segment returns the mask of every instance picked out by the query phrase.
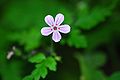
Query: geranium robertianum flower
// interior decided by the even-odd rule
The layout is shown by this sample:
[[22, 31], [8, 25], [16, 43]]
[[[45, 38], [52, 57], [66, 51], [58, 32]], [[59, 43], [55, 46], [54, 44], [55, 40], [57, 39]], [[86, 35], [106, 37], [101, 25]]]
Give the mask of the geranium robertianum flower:
[[52, 36], [53, 41], [58, 42], [60, 41], [62, 37], [61, 36], [60, 32], [65, 34], [70, 32], [70, 26], [66, 24], [65, 25], [61, 25], [61, 24], [64, 20], [64, 15], [60, 13], [56, 15], [55, 20], [54, 19], [51, 15], [47, 15], [45, 18], [45, 22], [50, 26], [48, 27], [43, 27], [41, 30], [41, 34], [45, 36], [47, 36], [51, 34], [52, 33], [53, 33]]

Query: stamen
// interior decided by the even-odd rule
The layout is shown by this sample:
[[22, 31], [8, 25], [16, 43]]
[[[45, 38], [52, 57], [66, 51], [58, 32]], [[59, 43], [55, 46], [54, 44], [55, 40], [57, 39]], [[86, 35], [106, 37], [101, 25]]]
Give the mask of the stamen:
[[55, 30], [57, 30], [57, 27], [52, 28]]
[[52, 26], [54, 26], [53, 23]]

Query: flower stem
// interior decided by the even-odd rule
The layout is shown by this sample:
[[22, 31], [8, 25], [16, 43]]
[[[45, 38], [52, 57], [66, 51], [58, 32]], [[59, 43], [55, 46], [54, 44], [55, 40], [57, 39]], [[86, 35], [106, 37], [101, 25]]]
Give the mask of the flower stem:
[[51, 39], [51, 45], [50, 52], [52, 56], [56, 56], [54, 49], [54, 43]]

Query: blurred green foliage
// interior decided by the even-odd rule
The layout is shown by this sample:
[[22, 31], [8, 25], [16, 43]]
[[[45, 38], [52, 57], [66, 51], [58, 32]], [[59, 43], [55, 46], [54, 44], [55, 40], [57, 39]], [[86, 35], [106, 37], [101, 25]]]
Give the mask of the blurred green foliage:
[[93, 55], [88, 55], [82, 56], [77, 54], [76, 57], [78, 59], [79, 63], [81, 66], [80, 66], [82, 70], [82, 73], [81, 80], [106, 80], [105, 77], [105, 76], [102, 71], [98, 70], [97, 68], [98, 68], [104, 64], [105, 62], [105, 55], [101, 54], [102, 53], [98, 53]]
[[[120, 52], [118, 48], [119, 48], [120, 42], [119, 43], [120, 38], [119, 33], [120, 35], [120, 13], [119, 9], [120, 5], [120, 1], [118, 0], [80, 0], [0, 0], [0, 57], [0, 80], [43, 80], [41, 79], [58, 80], [120, 80], [120, 70], [119, 57], [118, 53]], [[65, 17], [64, 23], [71, 25], [71, 31], [68, 35], [64, 35], [60, 43], [52, 43], [55, 44], [51, 46], [51, 37], [43, 37], [40, 33], [40, 29], [45, 26], [47, 26], [44, 21], [44, 17], [49, 14], [54, 16], [58, 13], [62, 13]], [[54, 52], [62, 57], [62, 64], [57, 66], [57, 61], [60, 61], [60, 57], [54, 54]], [[13, 56], [11, 56], [10, 60], [7, 60], [7, 56], [10, 51], [14, 52]], [[11, 47], [15, 46], [14, 51]], [[49, 72], [50, 71], [56, 71], [55, 73]], [[70, 61], [72, 60], [77, 60], [74, 62]], [[78, 69], [74, 73], [75, 68]], [[60, 67], [65, 66], [66, 67]], [[58, 72], [57, 70], [58, 67]], [[73, 73], [72, 71], [73, 68]]]

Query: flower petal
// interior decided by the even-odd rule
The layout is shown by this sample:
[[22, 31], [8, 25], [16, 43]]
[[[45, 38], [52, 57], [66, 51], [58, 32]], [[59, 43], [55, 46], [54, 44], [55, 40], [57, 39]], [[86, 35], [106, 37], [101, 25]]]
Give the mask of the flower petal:
[[52, 38], [55, 42], [59, 42], [61, 38], [61, 34], [57, 31], [54, 31], [52, 37]]
[[56, 15], [55, 20], [55, 25], [59, 25], [58, 26], [64, 21], [64, 15], [60, 13]]
[[60, 27], [59, 25], [59, 30], [61, 33], [65, 33], [65, 34], [70, 32], [70, 26], [68, 25], [61, 25]]
[[54, 31], [49, 27], [43, 27], [41, 30], [41, 34], [45, 36], [51, 35], [50, 34]]
[[54, 19], [51, 15], [47, 15], [45, 18], [45, 22], [50, 26], [54, 26]]

